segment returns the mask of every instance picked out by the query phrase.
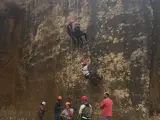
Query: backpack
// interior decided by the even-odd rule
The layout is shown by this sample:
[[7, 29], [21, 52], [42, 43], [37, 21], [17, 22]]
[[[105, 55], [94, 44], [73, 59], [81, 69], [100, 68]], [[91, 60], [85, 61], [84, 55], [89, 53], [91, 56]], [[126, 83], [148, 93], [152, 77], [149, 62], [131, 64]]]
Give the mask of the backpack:
[[75, 32], [79, 32], [80, 30], [80, 25], [75, 25], [74, 30]]
[[85, 107], [82, 112], [82, 115], [88, 118], [92, 118], [91, 117], [92, 108], [90, 104], [89, 106], [85, 106]]

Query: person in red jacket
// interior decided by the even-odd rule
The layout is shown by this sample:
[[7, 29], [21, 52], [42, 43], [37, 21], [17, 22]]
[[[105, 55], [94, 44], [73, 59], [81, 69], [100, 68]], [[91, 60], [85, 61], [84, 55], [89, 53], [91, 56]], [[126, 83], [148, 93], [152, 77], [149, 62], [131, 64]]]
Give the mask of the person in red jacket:
[[101, 120], [111, 120], [112, 118], [112, 107], [113, 103], [111, 99], [109, 98], [109, 94], [110, 93], [106, 92], [104, 94], [104, 99], [101, 103]]

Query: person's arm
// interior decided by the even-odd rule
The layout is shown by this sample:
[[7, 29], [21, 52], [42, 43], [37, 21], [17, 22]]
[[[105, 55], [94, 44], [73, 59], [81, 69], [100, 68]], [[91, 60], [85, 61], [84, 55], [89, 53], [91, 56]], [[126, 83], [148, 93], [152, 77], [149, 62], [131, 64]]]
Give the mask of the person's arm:
[[72, 118], [73, 116], [73, 114], [74, 110], [72, 109], [69, 110], [70, 114], [69, 112], [69, 117]]
[[72, 112], [72, 116], [73, 118], [74, 109], [72, 109], [71, 114]]
[[89, 66], [91, 63], [91, 59], [89, 57], [88, 60], [87, 65]]
[[91, 110], [91, 115], [92, 113], [92, 106], [90, 104]]
[[60, 116], [65, 117], [65, 110], [63, 110], [60, 115]]
[[104, 105], [104, 101], [102, 101], [101, 104], [100, 108], [103, 109]]
[[79, 115], [83, 114], [82, 113], [82, 111], [85, 107], [85, 105], [81, 105], [79, 111]]

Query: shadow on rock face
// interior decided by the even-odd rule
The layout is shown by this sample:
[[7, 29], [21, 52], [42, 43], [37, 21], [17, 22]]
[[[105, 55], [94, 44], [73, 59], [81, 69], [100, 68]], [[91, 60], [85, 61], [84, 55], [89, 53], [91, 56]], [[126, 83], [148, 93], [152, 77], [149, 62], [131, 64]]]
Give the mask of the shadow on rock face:
[[5, 13], [11, 18], [13, 18], [17, 20], [20, 20], [23, 14], [21, 14], [25, 11], [21, 9], [20, 6], [19, 7], [16, 3], [12, 2], [5, 2]]

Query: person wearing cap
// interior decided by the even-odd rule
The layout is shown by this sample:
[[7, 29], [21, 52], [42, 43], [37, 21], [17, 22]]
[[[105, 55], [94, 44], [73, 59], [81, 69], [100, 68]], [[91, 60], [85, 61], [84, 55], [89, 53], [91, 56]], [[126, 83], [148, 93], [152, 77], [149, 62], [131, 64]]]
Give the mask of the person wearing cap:
[[74, 36], [74, 35], [75, 21], [72, 19], [70, 19], [68, 24], [66, 28], [67, 28], [67, 32], [71, 39], [74, 44], [76, 44], [76, 40]]
[[72, 35], [74, 31], [73, 26], [74, 20], [70, 19], [72, 20], [69, 20], [69, 22], [67, 26], [67, 32], [70, 37], [72, 37]]
[[91, 120], [92, 110], [92, 106], [88, 103], [87, 96], [82, 96], [81, 99], [81, 103], [82, 103], [79, 110], [79, 115], [81, 120]]
[[73, 27], [74, 25], [73, 31], [74, 29], [73, 34], [73, 36], [77, 39], [77, 43], [82, 45], [83, 44], [87, 42], [87, 34], [81, 30], [80, 23], [81, 22], [77, 21], [75, 23], [74, 21]]
[[54, 115], [56, 120], [61, 120], [60, 114], [63, 108], [61, 103], [62, 99], [62, 96], [58, 96], [57, 102], [56, 103], [54, 107]]
[[75, 21], [72, 19], [70, 19], [68, 23], [66, 29], [67, 27], [67, 32], [70, 37], [71, 37], [72, 41], [74, 44], [78, 44], [79, 42], [84, 43], [83, 39], [80, 37], [84, 36], [87, 42], [87, 37], [86, 33], [82, 32], [80, 26], [80, 22], [79, 21]]
[[46, 102], [44, 101], [40, 104], [39, 111], [39, 120], [43, 120], [45, 111], [45, 108], [44, 108], [46, 104]]
[[71, 108], [71, 106], [70, 102], [66, 102], [65, 104], [65, 108], [60, 115], [63, 119], [64, 120], [72, 120], [73, 116], [73, 112], [74, 112], [73, 108]]
[[111, 120], [112, 118], [112, 107], [113, 103], [111, 99], [109, 98], [109, 94], [110, 93], [106, 92], [104, 94], [104, 99], [101, 103], [101, 107], [100, 105], [101, 111], [101, 120]]
[[88, 79], [90, 74], [89, 70], [88, 69], [89, 64], [90, 66], [91, 61], [90, 57], [89, 60], [87, 62], [85, 61], [82, 62], [82, 72], [85, 78]]
[[86, 83], [88, 83], [88, 80], [92, 80], [90, 81], [95, 80], [102, 80], [102, 76], [100, 77], [96, 72], [90, 71], [89, 72], [88, 66], [90, 65], [91, 61], [90, 57], [87, 62], [85, 61], [84, 61], [80, 64], [82, 64], [82, 72], [86, 80]]

